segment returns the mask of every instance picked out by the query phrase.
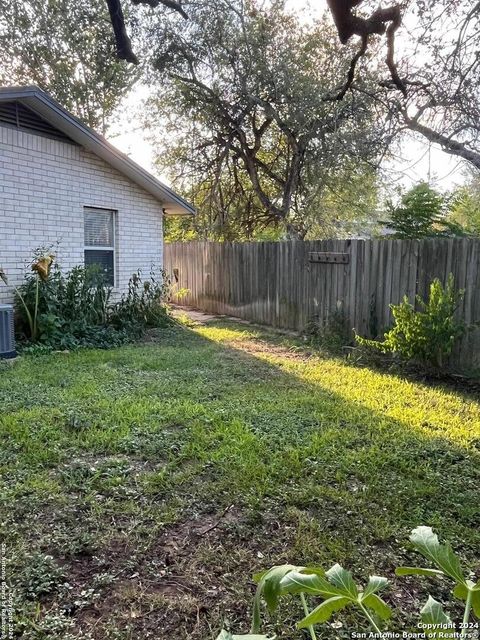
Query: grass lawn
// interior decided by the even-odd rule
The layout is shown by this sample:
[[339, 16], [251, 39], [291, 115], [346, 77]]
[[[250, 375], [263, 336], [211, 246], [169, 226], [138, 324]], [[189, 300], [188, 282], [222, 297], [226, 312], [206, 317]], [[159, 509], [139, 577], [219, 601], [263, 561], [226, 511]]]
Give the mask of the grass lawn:
[[[248, 632], [253, 572], [280, 562], [330, 564], [340, 561], [360, 580], [369, 573], [392, 575], [395, 565], [418, 560], [406, 544], [410, 529], [420, 524], [430, 525], [461, 554], [478, 575], [480, 538], [480, 417], [479, 394], [420, 383], [350, 364], [335, 358], [312, 355], [291, 339], [244, 325], [220, 321], [188, 328], [175, 328], [146, 343], [107, 351], [90, 350], [22, 358], [12, 364], [0, 363], [0, 402], [1, 536], [7, 547], [7, 576], [15, 588], [16, 634], [24, 639], [212, 639], [226, 617], [237, 632]], [[425, 578], [395, 580], [385, 599], [413, 611], [429, 590], [440, 600], [448, 593], [448, 585]], [[283, 638], [306, 638], [280, 625], [302, 614], [293, 602], [265, 627]], [[346, 626], [336, 629], [320, 627], [318, 638], [351, 638]], [[390, 628], [400, 628], [395, 618]]]

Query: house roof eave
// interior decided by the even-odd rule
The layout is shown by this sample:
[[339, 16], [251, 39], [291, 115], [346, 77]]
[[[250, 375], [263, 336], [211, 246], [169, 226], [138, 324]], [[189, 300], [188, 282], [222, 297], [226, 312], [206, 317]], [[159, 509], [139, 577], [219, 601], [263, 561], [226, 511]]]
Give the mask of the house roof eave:
[[192, 205], [112, 145], [103, 137], [95, 132], [66, 110], [55, 100], [45, 92], [34, 86], [12, 87], [0, 88], [0, 101], [18, 100], [23, 103], [76, 142], [102, 159], [148, 192], [160, 202], [166, 215], [193, 215], [197, 212]]

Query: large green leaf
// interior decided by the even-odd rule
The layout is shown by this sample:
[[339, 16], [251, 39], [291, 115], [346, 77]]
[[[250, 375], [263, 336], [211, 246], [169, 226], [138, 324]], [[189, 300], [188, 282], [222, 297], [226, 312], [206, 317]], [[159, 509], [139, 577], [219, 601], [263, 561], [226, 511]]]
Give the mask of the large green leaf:
[[339, 596], [334, 596], [324, 601], [319, 605], [307, 616], [297, 623], [297, 628], [305, 628], [328, 621], [334, 612], [339, 611], [352, 602], [350, 598]]
[[263, 582], [268, 578], [278, 573], [282, 573], [282, 578], [286, 572], [294, 570], [299, 571], [303, 570], [305, 567], [286, 564], [284, 565], [276, 565], [270, 569], [259, 572], [253, 575], [253, 579], [255, 583], [259, 584]]
[[343, 595], [341, 591], [321, 576], [317, 574], [307, 574], [303, 572], [291, 571], [284, 576], [280, 583], [280, 594], [291, 594], [306, 593], [312, 595], [319, 595], [328, 598], [335, 595]]
[[480, 619], [480, 590], [474, 590], [472, 594], [471, 604], [473, 612], [476, 617], [476, 618]]
[[352, 599], [356, 600], [358, 594], [358, 590], [353, 580], [351, 573], [338, 564], [336, 564], [326, 572], [326, 576], [331, 583], [336, 586], [340, 594]]
[[465, 582], [459, 559], [456, 556], [449, 545], [441, 545], [436, 534], [434, 534], [431, 527], [420, 526], [412, 531], [410, 539], [420, 553], [432, 561], [446, 574], [458, 582]]
[[467, 580], [466, 584], [457, 584], [453, 592], [454, 596], [466, 603], [468, 595], [469, 589], [471, 592], [471, 607], [474, 614], [478, 618], [480, 618], [480, 581], [475, 585], [472, 581]]
[[387, 620], [391, 617], [392, 613], [391, 609], [376, 593], [372, 593], [365, 597], [362, 598], [362, 604], [368, 608], [373, 610], [377, 614], [379, 618], [383, 620]]
[[381, 590], [386, 587], [388, 583], [388, 579], [384, 577], [378, 576], [370, 576], [369, 581], [364, 590], [362, 598], [366, 598], [371, 594], [375, 593]]
[[396, 568], [395, 572], [397, 576], [413, 575], [430, 576], [432, 577], [445, 575], [443, 571], [439, 570], [420, 567], [409, 567], [404, 566]]
[[305, 568], [292, 565], [280, 565], [274, 567], [267, 571], [260, 574], [255, 575], [254, 578], [258, 583], [254, 602], [252, 620], [252, 631], [256, 633], [259, 631], [261, 622], [260, 604], [262, 596], [265, 600], [269, 611], [274, 612], [278, 603], [278, 597], [280, 593], [280, 582], [285, 575], [292, 571], [300, 571]]
[[455, 629], [450, 626], [452, 623], [450, 617], [444, 612], [442, 604], [429, 596], [427, 602], [422, 609], [420, 613], [421, 617], [423, 623], [428, 626], [425, 630], [426, 634], [431, 638], [445, 638], [451, 636], [455, 633]]

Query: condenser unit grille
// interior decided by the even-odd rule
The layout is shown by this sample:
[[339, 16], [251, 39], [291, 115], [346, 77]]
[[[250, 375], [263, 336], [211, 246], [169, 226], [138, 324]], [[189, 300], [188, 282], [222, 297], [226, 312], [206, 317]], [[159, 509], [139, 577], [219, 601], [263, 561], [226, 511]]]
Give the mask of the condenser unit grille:
[[16, 356], [14, 333], [14, 311], [12, 305], [0, 305], [0, 358], [11, 358]]

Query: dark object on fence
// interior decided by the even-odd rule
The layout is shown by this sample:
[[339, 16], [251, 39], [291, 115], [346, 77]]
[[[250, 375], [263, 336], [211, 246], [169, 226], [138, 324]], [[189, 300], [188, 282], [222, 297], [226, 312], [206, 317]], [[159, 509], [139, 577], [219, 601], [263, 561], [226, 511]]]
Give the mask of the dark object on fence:
[[325, 252], [309, 252], [309, 261], [316, 263], [345, 264], [349, 263], [349, 253]]

